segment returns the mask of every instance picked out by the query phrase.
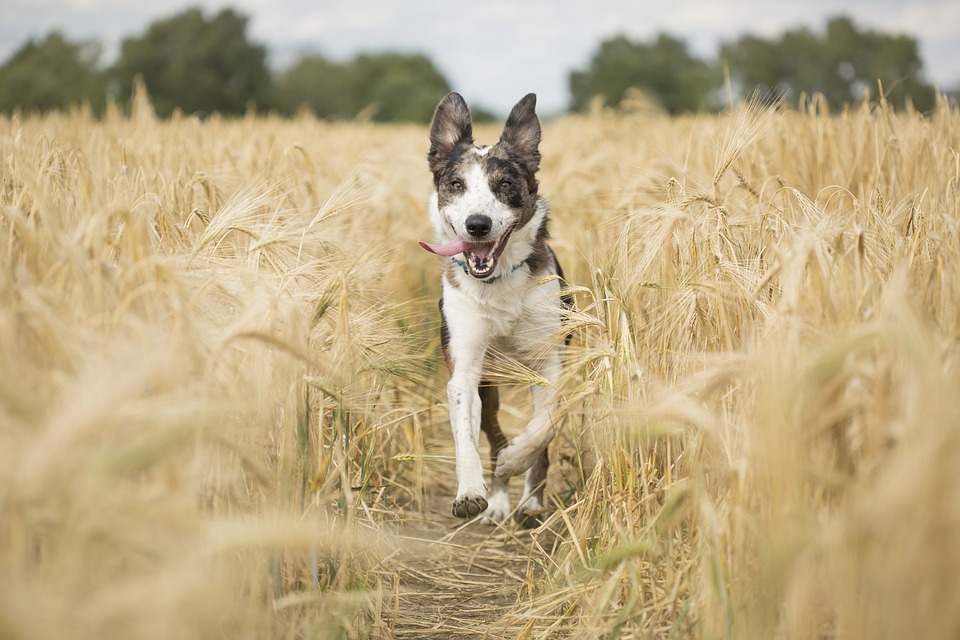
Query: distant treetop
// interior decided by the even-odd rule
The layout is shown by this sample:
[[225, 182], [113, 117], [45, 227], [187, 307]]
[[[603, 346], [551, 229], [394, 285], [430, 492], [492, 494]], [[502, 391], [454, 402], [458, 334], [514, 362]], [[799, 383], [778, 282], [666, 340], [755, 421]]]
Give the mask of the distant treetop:
[[684, 42], [668, 34], [661, 34], [649, 43], [635, 42], [622, 35], [606, 40], [600, 44], [586, 69], [571, 72], [569, 79], [571, 98], [570, 109], [576, 111], [584, 111], [597, 95], [609, 106], [619, 106], [630, 88], [637, 90], [671, 114], [702, 110], [711, 107], [711, 94], [720, 84], [720, 76], [714, 66], [690, 54]]
[[290, 114], [302, 107], [307, 107], [320, 117], [353, 118], [361, 114], [375, 121], [404, 121], [425, 123], [429, 121], [438, 102], [450, 89], [449, 83], [426, 56], [418, 54], [387, 53], [375, 55], [362, 54], [347, 62], [337, 63], [316, 54], [304, 55], [288, 70], [277, 78], [277, 106], [283, 113]]
[[742, 95], [748, 96], [755, 93], [761, 101], [773, 102], [783, 97], [789, 103], [796, 101], [801, 93], [823, 95], [832, 108], [862, 101], [867, 94], [877, 98], [880, 85], [887, 100], [895, 106], [902, 107], [908, 99], [922, 112], [931, 109], [935, 102], [935, 89], [923, 79], [921, 61], [916, 40], [909, 36], [884, 34], [868, 30], [859, 30], [848, 17], [835, 17], [828, 21], [824, 33], [818, 34], [805, 28], [788, 31], [776, 38], [766, 39], [749, 35], [721, 46], [721, 57], [729, 66], [730, 74]]
[[[207, 17], [200, 9], [192, 8], [151, 23], [141, 35], [124, 39], [116, 65], [105, 70], [99, 67], [100, 45], [94, 42], [70, 42], [56, 31], [39, 41], [29, 40], [0, 66], [0, 112], [54, 110], [87, 103], [97, 115], [104, 110], [108, 97], [124, 105], [130, 101], [135, 78], [142, 78], [158, 116], [165, 117], [174, 112], [243, 114], [251, 107], [290, 116], [305, 107], [321, 117], [383, 121], [428, 122], [438, 101], [452, 88], [427, 55], [404, 53], [361, 54], [347, 61], [332, 61], [317, 53], [305, 53], [288, 69], [272, 75], [266, 64], [267, 49], [247, 38], [248, 17], [229, 8]], [[722, 44], [718, 59], [706, 60], [692, 54], [683, 40], [663, 32], [647, 42], [635, 42], [622, 35], [601, 42], [585, 66], [569, 73], [570, 110], [585, 111], [594, 103], [627, 109], [661, 109], [671, 114], [719, 109], [728, 97], [795, 104], [802, 94], [821, 94], [832, 109], [878, 97], [881, 89], [887, 101], [898, 108], [910, 103], [923, 112], [934, 107], [937, 92], [923, 77], [923, 66], [915, 38], [859, 29], [849, 17], [830, 18], [821, 34], [802, 27], [769, 39], [750, 35]], [[492, 115], [478, 109], [475, 120], [490, 120]]]
[[119, 97], [126, 99], [131, 95], [133, 79], [138, 75], [144, 79], [158, 116], [168, 116], [176, 107], [188, 113], [217, 111], [227, 114], [243, 114], [250, 102], [264, 106], [270, 98], [271, 77], [266, 66], [266, 48], [249, 41], [246, 34], [248, 18], [230, 9], [225, 9], [209, 19], [198, 9], [192, 8], [168, 18], [151, 23], [144, 35], [123, 40], [119, 61], [108, 73], [114, 90]]
[[101, 51], [100, 45], [94, 42], [70, 43], [59, 32], [53, 31], [40, 41], [29, 40], [0, 67], [0, 112], [10, 112], [18, 108], [26, 110], [44, 112], [87, 103], [98, 113], [102, 111], [105, 103], [103, 75], [96, 67]]

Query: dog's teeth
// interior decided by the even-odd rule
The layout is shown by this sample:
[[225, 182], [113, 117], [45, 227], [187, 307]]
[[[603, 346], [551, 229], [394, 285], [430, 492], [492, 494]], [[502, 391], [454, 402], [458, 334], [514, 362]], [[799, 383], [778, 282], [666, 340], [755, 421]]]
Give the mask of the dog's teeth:
[[468, 257], [471, 269], [475, 276], [484, 276], [493, 271], [493, 265], [490, 260], [481, 257], [471, 252]]

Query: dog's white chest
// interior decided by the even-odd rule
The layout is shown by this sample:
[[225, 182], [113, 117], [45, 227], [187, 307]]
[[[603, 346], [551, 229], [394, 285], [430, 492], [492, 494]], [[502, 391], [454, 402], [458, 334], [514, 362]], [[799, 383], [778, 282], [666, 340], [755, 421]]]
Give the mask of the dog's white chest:
[[501, 285], [478, 282], [456, 287], [444, 281], [444, 309], [451, 332], [453, 352], [457, 352], [457, 342], [479, 338], [505, 352], [520, 355], [532, 351], [554, 332], [559, 323], [560, 305], [559, 295], [560, 287], [557, 279], [536, 285], [524, 278], [524, 284], [513, 288], [506, 282]]

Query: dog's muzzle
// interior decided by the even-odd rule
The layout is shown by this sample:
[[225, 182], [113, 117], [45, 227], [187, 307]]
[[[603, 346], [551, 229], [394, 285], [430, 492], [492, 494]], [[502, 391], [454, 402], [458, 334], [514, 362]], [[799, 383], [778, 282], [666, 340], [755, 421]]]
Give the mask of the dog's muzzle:
[[418, 241], [421, 247], [430, 252], [443, 256], [453, 256], [461, 253], [464, 254], [467, 270], [470, 275], [479, 279], [486, 279], [494, 273], [499, 258], [505, 248], [513, 229], [512, 225], [502, 234], [498, 240], [487, 242], [474, 242], [466, 241], [458, 237], [450, 243], [441, 245]]

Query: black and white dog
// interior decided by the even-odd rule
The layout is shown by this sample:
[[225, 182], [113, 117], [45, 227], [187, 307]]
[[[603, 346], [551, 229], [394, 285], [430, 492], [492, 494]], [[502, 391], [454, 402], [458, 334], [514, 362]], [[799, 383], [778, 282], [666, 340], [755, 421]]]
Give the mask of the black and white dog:
[[[419, 242], [424, 249], [448, 258], [443, 271], [440, 306], [442, 346], [451, 375], [447, 388], [451, 427], [455, 441], [458, 490], [451, 510], [456, 517], [467, 518], [482, 514], [496, 522], [503, 522], [512, 513], [507, 489], [509, 477], [527, 472], [517, 520], [532, 525], [543, 506], [543, 494], [549, 460], [546, 448], [553, 436], [562, 353], [565, 346], [562, 330], [563, 307], [572, 303], [562, 292], [562, 273], [556, 258], [547, 244], [547, 204], [538, 194], [540, 124], [535, 111], [536, 95], [528, 94], [512, 108], [498, 143], [489, 147], [474, 145], [470, 112], [462, 96], [451, 92], [439, 104], [432, 119], [428, 159], [436, 190], [430, 198], [429, 213], [438, 243]], [[484, 362], [503, 353], [538, 373], [546, 383], [532, 387], [534, 413], [525, 430], [508, 445], [497, 420], [499, 400], [497, 388], [484, 379]], [[481, 429], [489, 439], [495, 471], [489, 497], [478, 447]]]

